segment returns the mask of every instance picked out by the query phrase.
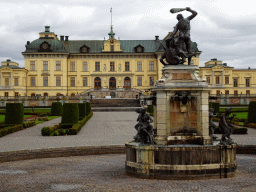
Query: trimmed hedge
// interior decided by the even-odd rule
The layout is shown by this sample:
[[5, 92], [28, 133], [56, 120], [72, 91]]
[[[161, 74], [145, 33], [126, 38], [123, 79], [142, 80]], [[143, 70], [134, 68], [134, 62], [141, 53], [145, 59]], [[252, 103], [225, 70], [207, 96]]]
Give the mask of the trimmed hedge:
[[24, 112], [24, 108], [22, 103], [6, 103], [6, 109], [5, 120], [5, 124], [23, 124]]
[[248, 123], [256, 123], [256, 101], [252, 101], [249, 103], [248, 114]]
[[153, 105], [148, 105], [147, 108], [147, 112], [151, 114], [152, 112], [153, 114], [154, 110]]
[[51, 108], [51, 116], [61, 116], [63, 112], [63, 106], [61, 102], [53, 102]]
[[[232, 134], [247, 134], [248, 128], [244, 127], [234, 127], [234, 130]], [[219, 127], [219, 126], [214, 130], [214, 134], [223, 134], [223, 132]]]
[[0, 129], [0, 137], [4, 136], [8, 134], [16, 132], [24, 129], [23, 126], [24, 125], [17, 124], [19, 125], [14, 125], [3, 128]]
[[216, 102], [209, 102], [209, 108], [213, 108], [214, 109], [214, 113], [219, 113], [220, 104]]
[[88, 102], [86, 104], [86, 115], [89, 115], [91, 112], [91, 104], [92, 103]]
[[79, 119], [79, 110], [78, 103], [64, 103], [63, 108], [63, 113], [62, 117], [61, 124], [73, 124], [71, 125], [78, 123]]
[[41, 129], [41, 134], [44, 136], [51, 136], [68, 135], [76, 135], [86, 123], [91, 117], [92, 117], [93, 113], [92, 111], [88, 116], [85, 117], [80, 121], [76, 124], [75, 123], [72, 127], [65, 129], [63, 129], [63, 126], [59, 124], [52, 127], [45, 127]]
[[86, 103], [78, 103], [79, 109], [79, 118], [84, 118], [86, 115]]

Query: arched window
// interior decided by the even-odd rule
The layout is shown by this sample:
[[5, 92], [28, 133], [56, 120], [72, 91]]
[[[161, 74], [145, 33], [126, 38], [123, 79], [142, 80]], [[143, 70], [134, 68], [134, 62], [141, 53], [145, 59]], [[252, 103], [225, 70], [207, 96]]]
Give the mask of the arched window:
[[126, 89], [130, 89], [131, 87], [131, 79], [128, 77], [127, 76], [124, 80], [124, 88]]
[[101, 79], [98, 77], [96, 77], [94, 81], [94, 88], [97, 89], [101, 89]]
[[116, 89], [116, 79], [113, 77], [112, 76], [109, 80], [109, 88], [112, 89]]

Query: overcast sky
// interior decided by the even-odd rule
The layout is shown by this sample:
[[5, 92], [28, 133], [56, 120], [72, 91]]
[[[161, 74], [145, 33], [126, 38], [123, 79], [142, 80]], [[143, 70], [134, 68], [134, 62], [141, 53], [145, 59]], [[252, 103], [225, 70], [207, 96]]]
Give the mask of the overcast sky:
[[[170, 14], [170, 8], [182, 8], [189, 7], [193, 10], [197, 11], [198, 15], [191, 21], [191, 40], [197, 42], [199, 50], [203, 52], [200, 56], [200, 66], [211, 59], [216, 58], [236, 68], [256, 68], [256, 56], [255, 52], [256, 48], [256, 16], [255, 1], [251, 0], [233, 1], [235, 0], [190, 0], [186, 1], [180, 0], [43, 0], [1, 0], [0, 13], [0, 61], [10, 59], [19, 63], [22, 68], [24, 65], [24, 60], [21, 52], [25, 51], [25, 45], [27, 41], [33, 41], [39, 37], [39, 32], [44, 32], [44, 25], [49, 25], [51, 31], [59, 36], [62, 35], [69, 36], [69, 40], [103, 40], [105, 36], [107, 39], [110, 30], [111, 18], [110, 9], [112, 6], [112, 14], [115, 37], [121, 40], [153, 40], [157, 34], [161, 40], [170, 32], [177, 23], [176, 14]], [[186, 17], [192, 13], [183, 10], [182, 14]]]

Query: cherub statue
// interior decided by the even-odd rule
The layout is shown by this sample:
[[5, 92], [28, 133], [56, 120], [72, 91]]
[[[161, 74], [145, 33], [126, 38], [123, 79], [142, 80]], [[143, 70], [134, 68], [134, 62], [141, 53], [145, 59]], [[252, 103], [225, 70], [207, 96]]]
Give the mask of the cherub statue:
[[134, 139], [136, 142], [140, 142], [145, 144], [148, 143], [153, 143], [153, 127], [150, 123], [154, 122], [153, 121], [149, 114], [147, 113], [145, 108], [139, 108], [135, 110], [139, 115], [137, 119], [138, 123], [135, 125], [135, 129], [138, 131], [136, 135], [135, 134]]
[[236, 116], [234, 113], [232, 117], [229, 117], [230, 113], [231, 115], [232, 108], [226, 108], [226, 112], [222, 115], [219, 121], [219, 126], [222, 131], [223, 129], [224, 134], [223, 134], [221, 139], [220, 144], [230, 144], [234, 143], [232, 139], [231, 140], [230, 136], [233, 132], [234, 131], [234, 127], [231, 123], [227, 123], [227, 120], [231, 120]]
[[211, 119], [211, 118], [216, 117], [217, 117], [218, 113], [215, 113], [214, 115], [214, 108], [210, 108], [209, 111], [209, 133], [212, 138], [214, 139], [218, 138], [214, 135], [214, 131], [217, 127]]

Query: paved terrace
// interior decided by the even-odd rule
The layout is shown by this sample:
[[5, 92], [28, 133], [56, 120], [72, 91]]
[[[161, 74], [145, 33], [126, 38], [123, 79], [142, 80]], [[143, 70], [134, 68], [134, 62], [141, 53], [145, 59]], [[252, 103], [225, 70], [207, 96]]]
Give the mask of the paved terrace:
[[[45, 126], [52, 126], [59, 123], [61, 120], [61, 118], [54, 119], [21, 131], [10, 134], [6, 136], [0, 138], [0, 152], [11, 151], [28, 150], [50, 148], [76, 147], [89, 146], [123, 145], [127, 142], [132, 140], [134, 135], [136, 134], [136, 130], [134, 128], [138, 114], [135, 112], [123, 112], [120, 111], [116, 112], [95, 112], [91, 119], [90, 119], [77, 135], [71, 136], [41, 136], [41, 128]], [[248, 134], [244, 135], [232, 135], [232, 138], [240, 145], [255, 145], [256, 137], [256, 129], [248, 128]], [[221, 135], [216, 135], [220, 138]]]
[[[125, 174], [125, 154], [113, 154], [111, 155], [100, 155], [78, 156], [51, 158], [33, 159], [22, 161], [13, 161], [0, 163], [0, 191], [100, 191], [134, 191], [138, 192], [143, 191], [173, 191], [177, 192], [190, 191], [208, 191], [221, 192], [226, 191], [241, 192], [256, 191], [256, 155], [237, 155], [238, 167], [235, 178], [200, 180], [186, 180], [182, 181], [176, 180], [157, 180], [141, 179], [130, 177]], [[42, 137], [40, 131], [43, 126], [51, 126], [60, 122], [61, 117], [12, 134], [0, 138], [0, 152], [15, 151], [21, 150], [46, 149], [54, 153], [53, 148], [78, 147], [82, 146], [123, 145], [126, 141], [131, 141], [136, 132], [134, 128], [138, 114], [135, 112], [94, 112], [93, 116], [76, 136]], [[232, 135], [233, 139], [239, 144], [244, 145], [255, 145], [256, 129], [249, 129], [249, 134], [245, 135]]]

